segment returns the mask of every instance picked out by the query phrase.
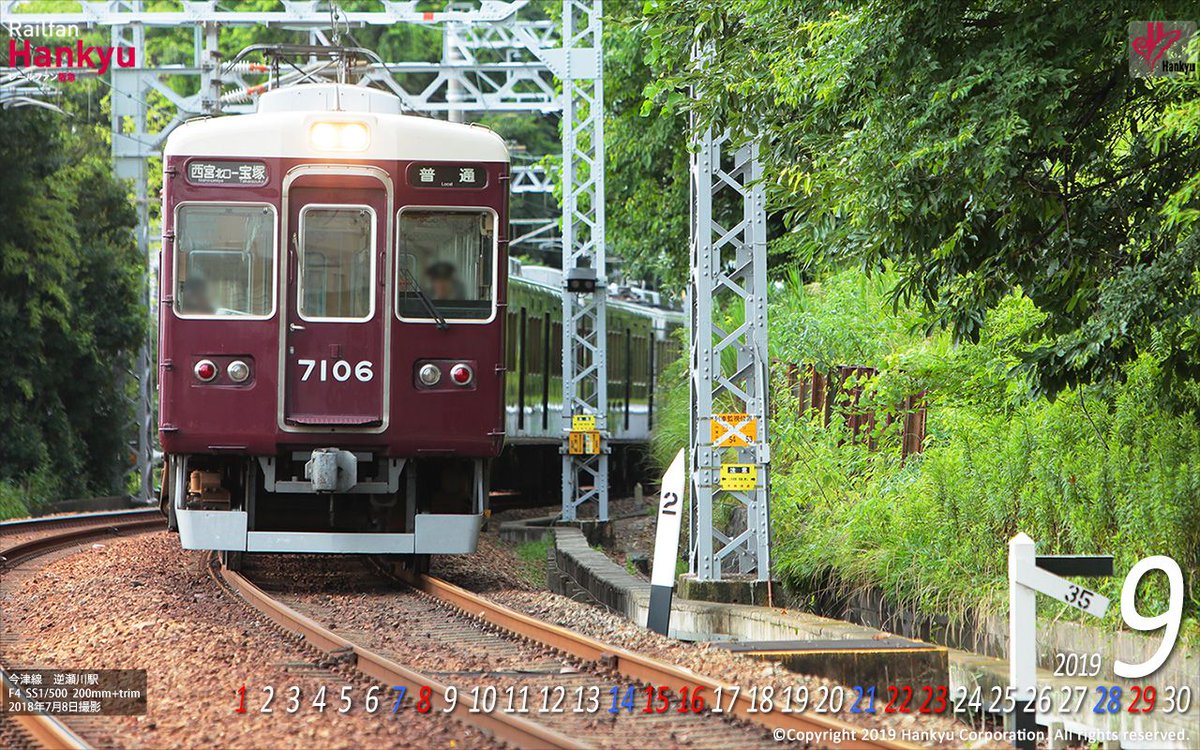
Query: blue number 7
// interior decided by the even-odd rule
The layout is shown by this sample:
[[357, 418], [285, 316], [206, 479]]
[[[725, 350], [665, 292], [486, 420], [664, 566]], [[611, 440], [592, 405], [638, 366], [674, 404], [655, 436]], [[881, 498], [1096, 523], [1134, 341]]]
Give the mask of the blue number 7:
[[405, 696], [407, 690], [407, 686], [392, 686], [393, 691], [398, 691], [396, 700], [393, 709], [393, 714], [397, 713], [400, 706], [401, 702]]

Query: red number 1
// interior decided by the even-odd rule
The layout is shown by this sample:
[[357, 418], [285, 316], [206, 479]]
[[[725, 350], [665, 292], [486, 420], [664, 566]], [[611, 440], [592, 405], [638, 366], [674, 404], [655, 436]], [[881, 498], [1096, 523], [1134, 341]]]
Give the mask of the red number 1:
[[244, 684], [237, 691], [239, 698], [239, 703], [238, 707], [235, 712], [238, 713], [246, 713], [245, 704], [245, 695], [246, 689]]

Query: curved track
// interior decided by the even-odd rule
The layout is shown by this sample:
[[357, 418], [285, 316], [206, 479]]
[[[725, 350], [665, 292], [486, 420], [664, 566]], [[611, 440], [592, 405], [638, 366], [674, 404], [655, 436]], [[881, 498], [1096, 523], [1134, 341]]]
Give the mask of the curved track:
[[[538, 620], [433, 576], [423, 574], [404, 576], [413, 587], [517, 636], [532, 640], [586, 662], [596, 662], [629, 679], [646, 684], [668, 687], [675, 696], [684, 688], [705, 687], [711, 696], [719, 686], [729, 695], [733, 686], [679, 666], [608, 644], [565, 628]], [[729, 712], [740, 719], [772, 729], [791, 730], [798, 732], [822, 732], [831, 737], [855, 736], [860, 733], [856, 727], [825, 716], [812, 714], [754, 711], [751, 700], [744, 692], [739, 692]], [[830, 746], [851, 748], [908, 749], [916, 750], [917, 746], [898, 742], [857, 740], [847, 743], [832, 742]]]
[[[164, 526], [164, 521], [156, 508], [34, 518], [0, 523], [0, 572], [12, 569], [38, 556], [90, 540], [130, 532], [138, 532]], [[39, 714], [23, 715], [6, 714], [35, 746], [56, 750], [63, 749], [88, 748], [88, 744], [57, 717]]]
[[[425, 597], [451, 606], [484, 629], [494, 629], [506, 637], [528, 642], [637, 683], [666, 687], [676, 696], [682, 688], [704, 686], [711, 693], [724, 683], [670, 663], [614, 646], [523, 614], [432, 576], [401, 573], [402, 580]], [[213, 565], [213, 575], [282, 627], [299, 633], [316, 648], [349, 660], [359, 672], [388, 684], [421, 684], [433, 688], [432, 705], [439, 710], [451, 707], [445, 701], [446, 688], [436, 680], [334, 632], [276, 598], [240, 574]], [[0, 569], [11, 569], [41, 555], [101, 537], [162, 527], [163, 521], [155, 508], [46, 518], [0, 523]], [[590, 748], [586, 735], [565, 732], [519, 714], [503, 712], [474, 712], [461, 700], [450, 711], [458, 720], [486, 731], [500, 741], [521, 748]], [[824, 716], [774, 712], [754, 713], [746, 696], [740, 695], [730, 710], [732, 717], [766, 729], [824, 733], [828, 736], [856, 738], [831, 745], [852, 748], [910, 748], [915, 746], [894, 742], [861, 740], [852, 726]], [[48, 748], [86, 748], [88, 743], [57, 718], [43, 715], [18, 716], [9, 716], [33, 745]]]
[[[459, 610], [452, 619], [470, 622], [466, 625], [434, 620], [433, 613], [419, 611], [421, 604], [410, 599], [396, 605], [403, 616], [421, 617], [431, 630], [442, 630], [467, 651], [483, 642], [496, 653], [505, 651], [514, 641], [531, 644], [581, 662], [588, 673], [621, 675], [627, 681], [668, 688], [676, 697], [682, 688], [702, 686], [712, 694], [719, 685], [728, 693], [730, 686], [678, 666], [602, 642], [555, 625], [537, 620], [434, 577], [405, 575], [403, 580], [420, 594], [418, 599]], [[293, 606], [286, 586], [269, 592], [246, 576], [213, 565], [212, 573], [280, 626], [302, 635], [311, 645], [335, 657], [346, 659], [357, 670], [386, 684], [429, 685], [433, 690], [432, 705], [439, 710], [451, 707], [443, 699], [447, 687], [431, 677], [428, 663], [422, 671], [395, 662], [350, 632], [335, 609], [318, 613], [298, 602]], [[831, 739], [827, 746], [854, 748], [912, 748], [916, 746], [894, 742], [872, 742], [860, 739], [861, 729], [824, 716], [753, 712], [749, 699], [738, 699], [723, 722], [719, 715], [657, 716], [658, 722], [637, 722], [644, 738], [674, 736], [683, 726], [717, 746], [740, 746], [768, 736], [766, 729], [801, 732], [818, 732]], [[465, 700], [456, 703], [450, 712], [461, 721], [487, 731], [499, 741], [518, 747], [581, 748], [605, 743], [600, 736], [570, 725], [570, 717], [512, 713], [498, 710], [492, 713], [471, 711]], [[316, 619], [337, 618], [339, 633], [334, 633]], [[488, 642], [487, 631], [510, 643]]]
[[14, 567], [23, 560], [78, 543], [92, 538], [165, 526], [164, 520], [156, 508], [128, 510], [35, 518], [14, 521], [0, 522], [0, 569]]

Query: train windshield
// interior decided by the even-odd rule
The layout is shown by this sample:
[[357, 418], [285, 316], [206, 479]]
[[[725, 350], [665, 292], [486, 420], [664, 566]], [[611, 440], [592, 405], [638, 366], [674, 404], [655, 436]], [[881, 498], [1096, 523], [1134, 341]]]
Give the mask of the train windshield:
[[429, 309], [413, 285], [418, 285], [442, 316], [450, 320], [486, 320], [492, 316], [494, 297], [494, 258], [496, 250], [496, 217], [493, 211], [473, 209], [422, 208], [402, 210], [399, 215], [397, 293], [396, 307], [401, 317], [408, 319], [430, 319]]
[[372, 318], [374, 302], [374, 265], [373, 261], [374, 231], [374, 212], [368, 206], [319, 206], [309, 205], [301, 212], [299, 304], [300, 316], [307, 320], [346, 321], [364, 321]]
[[275, 215], [272, 207], [264, 205], [185, 204], [178, 208], [176, 217], [175, 282], [174, 306], [177, 313], [186, 317], [231, 316], [269, 317], [273, 312], [274, 288]]

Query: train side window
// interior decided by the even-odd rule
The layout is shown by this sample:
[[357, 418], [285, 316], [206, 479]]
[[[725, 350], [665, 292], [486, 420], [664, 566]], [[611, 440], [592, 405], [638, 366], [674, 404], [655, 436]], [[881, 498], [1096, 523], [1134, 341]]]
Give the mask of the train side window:
[[374, 249], [375, 218], [373, 210], [368, 206], [328, 205], [309, 204], [300, 211], [298, 308], [301, 318], [312, 321], [366, 321], [372, 317], [374, 305]]
[[486, 321], [492, 318], [495, 308], [495, 259], [497, 247], [496, 213], [488, 209], [406, 207], [398, 213], [396, 300], [396, 308], [402, 320], [432, 320], [422, 292], [445, 319]]
[[270, 317], [274, 310], [275, 288], [275, 239], [276, 225], [274, 208], [268, 205], [252, 204], [185, 203], [177, 206], [175, 221], [174, 274], [174, 311], [181, 317]]
[[548, 429], [549, 416], [550, 386], [552, 368], [551, 355], [552, 348], [551, 344], [553, 335], [552, 316], [548, 311], [543, 317], [543, 353], [542, 357], [543, 367], [541, 371], [542, 383], [542, 429]]

